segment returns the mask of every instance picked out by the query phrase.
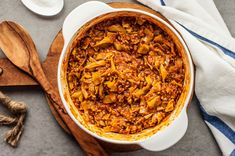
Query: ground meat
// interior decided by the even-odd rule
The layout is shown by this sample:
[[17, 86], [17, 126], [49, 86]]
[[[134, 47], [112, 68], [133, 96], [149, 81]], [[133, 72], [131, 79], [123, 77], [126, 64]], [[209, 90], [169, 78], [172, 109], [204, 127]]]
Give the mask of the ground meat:
[[73, 49], [69, 58], [67, 73], [67, 79], [69, 86], [69, 90], [72, 100], [85, 121], [103, 129], [108, 132], [113, 132], [123, 134], [132, 134], [137, 133], [143, 130], [157, 125], [174, 110], [177, 101], [183, 90], [184, 74], [184, 65], [180, 54], [171, 38], [157, 26], [150, 22], [140, 18], [130, 17], [119, 17], [111, 20], [99, 23], [88, 30], [85, 36], [78, 42], [76, 47]]

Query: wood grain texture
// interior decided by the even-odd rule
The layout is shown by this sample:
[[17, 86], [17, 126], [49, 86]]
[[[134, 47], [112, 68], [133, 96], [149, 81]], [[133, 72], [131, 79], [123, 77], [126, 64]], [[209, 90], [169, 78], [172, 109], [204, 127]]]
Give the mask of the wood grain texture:
[[38, 84], [35, 80], [25, 73], [20, 70], [15, 66], [6, 58], [2, 58], [1, 60], [0, 58], [0, 66], [3, 70], [3, 72], [1, 76], [0, 77], [0, 87], [3, 86], [19, 86], [34, 85], [38, 85]]
[[[56, 36], [51, 45], [46, 59], [42, 64], [42, 67], [46, 77], [49, 81], [52, 86], [55, 90], [55, 91], [58, 96], [57, 79], [57, 68], [58, 62], [63, 46], [63, 37], [61, 31], [56, 35]], [[39, 84], [27, 74], [21, 71], [8, 60], [6, 59], [0, 59], [0, 67], [3, 68], [3, 73], [1, 77], [0, 75], [0, 86], [34, 86]], [[82, 135], [89, 138], [92, 137], [80, 130], [70, 118], [67, 114], [62, 120], [60, 113], [59, 114], [57, 109], [60, 109], [58, 108], [53, 106], [55, 105], [48, 95], [49, 94], [45, 94], [47, 98], [50, 107], [53, 114], [60, 125], [66, 132], [71, 133], [70, 128], [67, 126], [72, 124], [77, 129], [74, 131], [77, 131], [75, 137], [79, 138], [78, 136]], [[143, 10], [154, 14], [160, 17], [165, 20], [166, 20], [162, 15], [157, 12], [153, 10], [138, 4], [128, 3], [115, 2], [113, 3], [109, 3], [109, 5], [115, 8], [131, 8]], [[133, 151], [139, 149], [140, 149], [140, 147], [136, 145], [120, 145], [107, 143], [100, 141], [99, 141], [104, 148], [109, 152], [114, 151]], [[65, 117], [66, 119], [65, 120], [69, 120], [69, 124], [64, 122], [64, 119]], [[94, 145], [91, 145], [90, 149], [97, 150], [92, 146]], [[59, 107], [63, 107], [62, 105]]]

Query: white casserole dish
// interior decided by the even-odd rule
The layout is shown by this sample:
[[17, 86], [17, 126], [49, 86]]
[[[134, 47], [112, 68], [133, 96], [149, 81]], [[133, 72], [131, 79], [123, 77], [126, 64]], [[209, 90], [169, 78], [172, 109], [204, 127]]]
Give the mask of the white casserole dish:
[[[188, 126], [187, 106], [190, 102], [193, 92], [194, 73], [192, 60], [190, 54], [186, 45], [184, 41], [178, 32], [170, 25], [166, 22], [160, 18], [154, 15], [144, 11], [133, 9], [125, 9], [127, 8], [115, 9], [104, 3], [96, 1], [90, 1], [79, 6], [72, 11], [66, 18], [64, 22], [62, 31], [64, 39], [64, 46], [60, 58], [58, 66], [58, 85], [60, 96], [65, 107], [67, 112], [74, 122], [82, 129], [89, 134], [103, 141], [112, 143], [117, 144], [136, 144], [148, 150], [153, 151], [159, 151], [164, 150], [175, 144], [177, 142], [182, 138], [186, 131]], [[85, 24], [95, 18], [102, 15], [109, 13], [116, 12], [121, 12], [119, 11], [137, 12], [142, 14], [147, 15], [155, 19], [166, 26], [170, 30], [174, 33], [174, 35], [178, 38], [184, 49], [185, 55], [188, 62], [188, 71], [190, 76], [188, 77], [187, 82], [188, 86], [185, 92], [186, 92], [180, 112], [172, 114], [171, 120], [168, 125], [163, 127], [152, 135], [142, 139], [132, 140], [122, 140], [111, 138], [105, 137], [92, 131], [91, 131], [82, 124], [80, 122], [71, 110], [74, 108], [69, 104], [71, 101], [70, 97], [66, 96], [67, 88], [65, 77], [66, 73], [64, 72], [66, 59], [68, 56], [68, 50], [73, 40], [76, 35], [78, 30]]]

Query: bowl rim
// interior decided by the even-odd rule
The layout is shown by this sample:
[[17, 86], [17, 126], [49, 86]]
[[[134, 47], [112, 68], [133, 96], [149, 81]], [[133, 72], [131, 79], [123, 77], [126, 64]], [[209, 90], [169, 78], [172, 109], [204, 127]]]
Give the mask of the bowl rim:
[[[71, 112], [66, 100], [65, 99], [62, 85], [61, 76], [61, 72], [64, 60], [65, 60], [65, 56], [69, 47], [69, 45], [71, 45], [74, 40], [73, 40], [80, 28], [86, 24], [87, 22], [83, 23], [82, 24], [72, 36], [73, 37], [69, 38], [67, 44], [64, 44], [64, 46], [59, 60], [57, 77], [59, 93], [62, 100], [62, 102], [67, 112], [74, 122], [83, 130], [94, 137], [106, 142], [118, 144], [137, 144], [147, 140], [147, 139], [151, 139], [152, 136], [158, 132], [158, 131], [152, 135], [148, 137], [146, 138], [132, 141], [122, 140], [118, 140], [109, 138], [102, 136], [99, 135], [92, 131], [88, 129], [82, 124], [77, 120]], [[108, 11], [98, 16], [88, 20], [88, 22], [89, 22], [100, 16], [104, 15], [108, 13], [113, 13], [123, 11], [134, 12], [146, 15], [157, 20], [163, 24], [174, 33], [179, 40], [185, 50], [186, 55], [187, 59], [189, 62], [189, 71], [190, 75], [189, 90], [186, 92], [188, 93], [183, 105], [183, 107], [180, 111], [180, 112], [174, 119], [174, 120], [179, 117], [178, 116], [184, 112], [186, 112], [186, 108], [189, 104], [192, 98], [194, 85], [194, 72], [192, 60], [191, 55], [187, 46], [183, 38], [182, 37], [175, 28], [165, 21], [159, 17], [151, 13], [144, 11], [136, 9], [126, 8], [113, 8], [113, 10]]]

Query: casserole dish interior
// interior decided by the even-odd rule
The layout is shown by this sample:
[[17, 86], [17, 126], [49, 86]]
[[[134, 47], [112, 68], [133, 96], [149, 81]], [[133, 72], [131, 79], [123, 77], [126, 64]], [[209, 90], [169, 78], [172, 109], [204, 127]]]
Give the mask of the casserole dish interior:
[[[63, 94], [69, 108], [71, 112], [81, 126], [93, 133], [101, 137], [102, 137], [114, 140], [127, 141], [132, 141], [132, 142], [144, 140], [149, 137], [168, 126], [180, 113], [187, 103], [185, 102], [187, 97], [190, 96], [189, 93], [191, 81], [190, 64], [186, 51], [186, 50], [179, 39], [172, 30], [162, 23], [154, 18], [144, 14], [136, 12], [128, 11], [120, 11], [118, 12], [114, 12], [105, 14], [98, 17], [85, 24], [83, 27], [81, 27], [73, 37], [68, 46], [62, 63], [60, 75], [61, 75], [60, 79], [63, 89]], [[73, 49], [81, 39], [85, 36], [88, 30], [95, 25], [103, 21], [110, 19], [116, 18], [119, 17], [139, 17], [144, 19], [156, 25], [161, 28], [164, 32], [168, 34], [175, 44], [178, 51], [181, 55], [183, 62], [185, 75], [184, 79], [183, 90], [179, 98], [173, 111], [169, 116], [165, 117], [163, 121], [155, 127], [149, 128], [137, 133], [133, 134], [122, 134], [109, 132], [105, 132], [103, 129], [93, 125], [84, 121], [83, 118], [74, 104], [71, 98], [69, 91], [67, 80], [67, 71], [69, 58], [71, 53]]]

